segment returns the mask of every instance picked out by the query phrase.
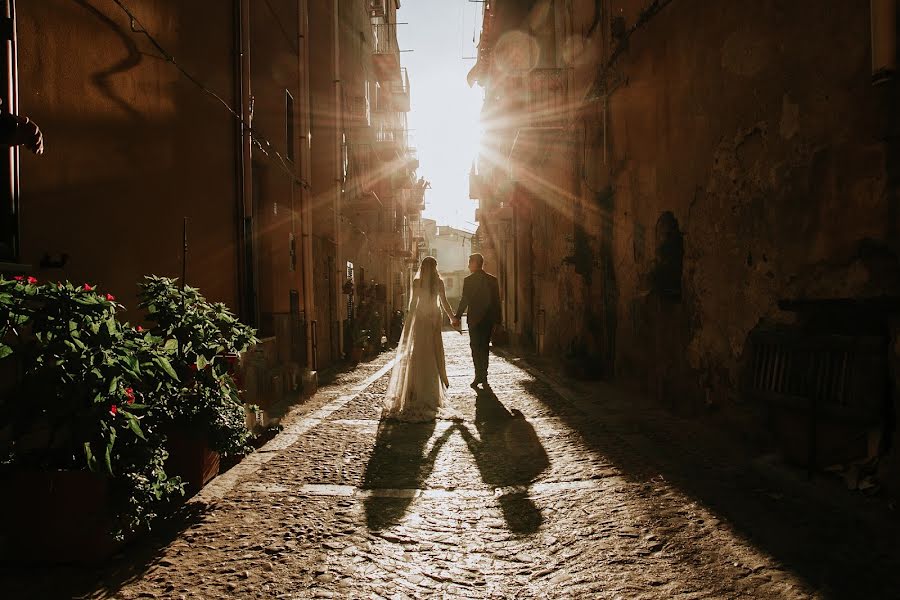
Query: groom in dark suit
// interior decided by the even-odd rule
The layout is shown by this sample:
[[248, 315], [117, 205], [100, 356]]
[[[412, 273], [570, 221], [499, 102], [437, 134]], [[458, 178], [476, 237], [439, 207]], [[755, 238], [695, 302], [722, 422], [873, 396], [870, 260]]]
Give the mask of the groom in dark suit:
[[462, 295], [453, 323], [456, 328], [460, 326], [462, 314], [468, 309], [468, 325], [470, 337], [470, 344], [475, 370], [475, 379], [470, 386], [476, 390], [481, 383], [486, 389], [490, 389], [487, 379], [490, 340], [496, 326], [501, 320], [501, 311], [498, 279], [483, 270], [484, 257], [477, 253], [470, 256], [468, 265], [471, 275], [465, 278]]

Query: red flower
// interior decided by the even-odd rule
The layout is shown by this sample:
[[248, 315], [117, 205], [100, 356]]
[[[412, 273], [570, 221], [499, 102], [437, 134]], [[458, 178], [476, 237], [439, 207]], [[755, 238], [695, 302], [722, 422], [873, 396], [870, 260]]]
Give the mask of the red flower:
[[86, 291], [93, 291], [94, 287], [91, 286], [87, 283], [86, 282], [83, 286], [83, 290]]
[[132, 405], [135, 401], [135, 397], [134, 393], [133, 388], [129, 387], [125, 389], [125, 393], [127, 397], [127, 403]]
[[37, 278], [33, 277], [34, 276], [29, 276], [27, 279], [27, 283], [30, 284], [35, 284], [38, 282]]
[[136, 328], [136, 331], [139, 332], [139, 333], [144, 331], [144, 330], [142, 326], [138, 325]]
[[112, 405], [111, 406], [109, 412], [112, 416], [116, 416], [118, 410], [116, 405], [114, 404]]
[[111, 294], [107, 293], [105, 296], [105, 298], [106, 300], [111, 302], [115, 301], [115, 296]]
[[197, 371], [197, 365], [193, 363], [189, 365], [189, 369], [193, 372]]
[[24, 280], [24, 276], [19, 275], [12, 278], [16, 281], [22, 281]]

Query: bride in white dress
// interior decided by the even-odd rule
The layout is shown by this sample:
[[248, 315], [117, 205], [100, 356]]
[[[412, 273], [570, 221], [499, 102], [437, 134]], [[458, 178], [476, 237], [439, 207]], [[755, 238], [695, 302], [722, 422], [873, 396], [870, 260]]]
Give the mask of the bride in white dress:
[[447, 300], [444, 283], [438, 272], [436, 259], [430, 256], [423, 259], [412, 286], [412, 295], [407, 316], [385, 398], [384, 418], [413, 422], [429, 421], [435, 419], [440, 408], [445, 405], [446, 390], [449, 385], [447, 377], [443, 344], [441, 333], [443, 318], [442, 311], [452, 318], [453, 312]]

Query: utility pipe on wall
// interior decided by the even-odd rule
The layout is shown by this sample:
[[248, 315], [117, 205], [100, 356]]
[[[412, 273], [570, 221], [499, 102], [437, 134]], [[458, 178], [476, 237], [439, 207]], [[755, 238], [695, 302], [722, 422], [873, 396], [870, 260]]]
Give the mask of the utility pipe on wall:
[[[316, 370], [317, 363], [314, 325], [317, 320], [315, 301], [315, 295], [313, 291], [314, 279], [314, 265], [312, 243], [312, 206], [311, 189], [301, 188], [301, 211], [302, 257], [304, 305], [306, 313], [307, 340], [307, 369]], [[308, 0], [300, 0], [299, 15], [299, 28], [301, 39], [299, 44], [300, 52], [298, 58], [301, 71], [300, 118], [304, 142], [300, 147], [301, 175], [304, 181], [311, 182], [311, 140], [310, 113], [311, 109], [309, 71], [309, 35]]]
[[[19, 151], [17, 146], [12, 146], [7, 150], [5, 159], [0, 159], [0, 178], [2, 189], [0, 196], [3, 205], [0, 210], [0, 261], [19, 262]], [[2, 66], [4, 79], [0, 92], [3, 104], [0, 108], [3, 112], [18, 115], [18, 70], [16, 28], [16, 0], [5, 0], [0, 13], [0, 23], [2, 23], [2, 34], [0, 38], [3, 48]]]
[[[340, 62], [340, 0], [333, 0], [334, 9], [333, 13], [334, 23], [333, 35], [334, 39], [334, 79], [334, 113], [335, 131], [334, 188], [335, 192], [334, 203], [335, 253], [336, 260], [333, 286], [335, 286], [336, 298], [342, 298], [342, 284], [346, 276], [344, 270], [345, 263], [342, 256], [341, 239], [341, 215], [342, 147], [342, 133], [343, 129], [342, 108], [342, 92]], [[335, 306], [338, 325], [337, 329], [339, 354], [343, 355], [344, 351], [343, 319], [341, 317], [340, 306]]]
[[872, 84], [880, 84], [892, 79], [896, 75], [897, 63], [897, 0], [870, 0], [871, 45], [872, 65]]

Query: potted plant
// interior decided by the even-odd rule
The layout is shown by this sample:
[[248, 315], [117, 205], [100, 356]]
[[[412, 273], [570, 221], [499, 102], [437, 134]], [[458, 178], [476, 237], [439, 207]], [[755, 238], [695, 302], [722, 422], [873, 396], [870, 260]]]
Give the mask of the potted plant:
[[184, 477], [190, 491], [196, 491], [217, 474], [220, 458], [243, 454], [250, 450], [249, 441], [251, 434], [246, 425], [244, 407], [232, 374], [234, 358], [258, 341], [252, 328], [241, 323], [224, 304], [208, 302], [196, 287], [178, 286], [177, 280], [149, 275], [139, 287], [140, 306], [147, 311], [146, 320], [153, 324], [152, 334], [164, 340], [164, 345], [173, 352], [172, 365], [182, 382], [177, 395], [171, 397], [167, 407], [170, 459], [168, 464], [171, 471]]
[[369, 331], [359, 328], [354, 332], [353, 341], [351, 349], [350, 359], [353, 364], [357, 364], [362, 360], [369, 338]]
[[3, 522], [3, 536], [19, 558], [40, 558], [64, 561], [90, 561], [108, 554], [125, 538], [149, 527], [157, 513], [183, 492], [179, 479], [168, 477], [163, 467], [166, 458], [165, 439], [160, 427], [165, 401], [173, 395], [179, 383], [170, 361], [173, 352], [151, 334], [117, 321], [116, 314], [121, 308], [112, 295], [98, 293], [93, 285], [41, 284], [31, 277], [0, 281], [0, 358], [15, 365], [16, 378], [6, 385], [0, 401], [0, 476], [4, 492], [0, 497], [5, 514], [16, 516]]

